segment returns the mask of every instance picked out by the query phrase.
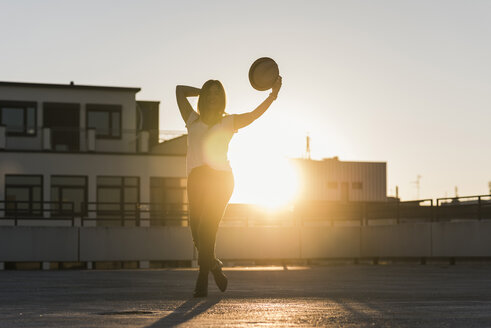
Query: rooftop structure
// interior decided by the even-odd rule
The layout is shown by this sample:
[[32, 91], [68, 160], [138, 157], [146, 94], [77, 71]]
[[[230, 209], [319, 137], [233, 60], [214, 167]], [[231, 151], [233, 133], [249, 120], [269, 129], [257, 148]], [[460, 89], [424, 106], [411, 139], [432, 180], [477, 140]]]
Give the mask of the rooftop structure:
[[301, 186], [300, 197], [301, 201], [334, 201], [383, 202], [387, 201], [386, 190], [386, 162], [366, 162], [340, 161], [337, 157], [320, 160], [302, 159], [295, 159], [294, 162], [299, 170]]

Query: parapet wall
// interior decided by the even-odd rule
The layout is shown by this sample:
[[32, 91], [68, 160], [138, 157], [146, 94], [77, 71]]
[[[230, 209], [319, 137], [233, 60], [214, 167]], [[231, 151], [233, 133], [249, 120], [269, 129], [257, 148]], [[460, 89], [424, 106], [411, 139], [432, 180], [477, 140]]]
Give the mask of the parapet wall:
[[[221, 227], [217, 237], [217, 256], [225, 260], [302, 259], [396, 258], [469, 257], [491, 257], [491, 221], [470, 221], [466, 222], [444, 222], [354, 227], [328, 226], [314, 227]], [[189, 228], [185, 227], [16, 227], [0, 227], [0, 262], [72, 262], [192, 260], [196, 257]]]

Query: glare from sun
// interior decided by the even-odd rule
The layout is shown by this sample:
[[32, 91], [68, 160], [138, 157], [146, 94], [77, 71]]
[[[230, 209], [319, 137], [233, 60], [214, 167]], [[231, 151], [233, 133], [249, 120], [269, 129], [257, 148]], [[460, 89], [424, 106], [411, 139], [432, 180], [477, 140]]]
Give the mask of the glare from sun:
[[298, 191], [298, 177], [295, 168], [287, 158], [277, 155], [269, 154], [262, 154], [258, 156], [251, 157], [249, 152], [238, 153], [232, 154], [231, 159], [235, 180], [235, 184], [234, 193], [230, 203], [239, 203], [254, 204], [269, 210], [277, 210], [289, 206], [294, 201]]

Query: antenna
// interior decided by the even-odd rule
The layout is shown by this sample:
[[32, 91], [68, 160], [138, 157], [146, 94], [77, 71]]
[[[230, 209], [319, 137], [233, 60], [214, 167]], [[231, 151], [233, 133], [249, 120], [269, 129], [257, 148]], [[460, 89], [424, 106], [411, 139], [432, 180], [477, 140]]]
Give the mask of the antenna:
[[306, 158], [310, 160], [311, 158], [310, 140], [310, 137], [307, 133], [306, 140]]
[[411, 183], [415, 184], [417, 192], [417, 198], [419, 201], [420, 197], [420, 181], [422, 177], [422, 176], [418, 174], [416, 178], [416, 181], [412, 181]]

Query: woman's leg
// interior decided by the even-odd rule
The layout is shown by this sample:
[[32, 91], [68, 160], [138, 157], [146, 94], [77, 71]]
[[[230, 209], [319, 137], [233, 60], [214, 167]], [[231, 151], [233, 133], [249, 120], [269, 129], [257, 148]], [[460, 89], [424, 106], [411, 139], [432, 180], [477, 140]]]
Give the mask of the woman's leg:
[[[194, 242], [198, 250], [199, 257], [198, 262], [200, 266], [199, 274], [194, 292], [194, 297], [202, 297], [207, 296], [208, 282], [208, 274], [210, 270], [215, 263], [215, 257], [214, 253], [216, 234], [219, 223], [233, 191], [233, 177], [231, 173], [216, 171], [206, 167], [200, 167], [193, 170], [188, 178], [188, 195], [190, 215], [190, 223]], [[213, 273], [220, 290], [225, 291], [227, 284], [227, 279], [220, 271], [214, 272]]]
[[204, 177], [204, 173], [202, 168], [194, 168], [188, 177], [187, 184], [188, 204], [190, 225], [194, 244], [199, 253], [199, 229], [201, 217], [203, 211], [205, 190]]
[[215, 244], [218, 227], [233, 191], [234, 183], [232, 172], [216, 171], [210, 169], [210, 173], [206, 175], [207, 179], [206, 183], [207, 187], [205, 196], [203, 200], [204, 204], [202, 207], [201, 217], [198, 231], [200, 247], [199, 252], [199, 266], [208, 269], [214, 265], [215, 259]]

